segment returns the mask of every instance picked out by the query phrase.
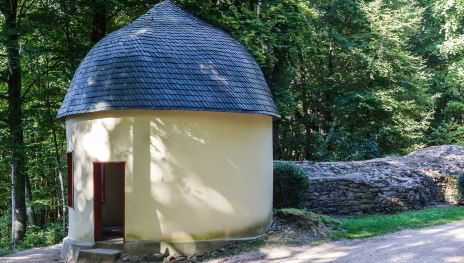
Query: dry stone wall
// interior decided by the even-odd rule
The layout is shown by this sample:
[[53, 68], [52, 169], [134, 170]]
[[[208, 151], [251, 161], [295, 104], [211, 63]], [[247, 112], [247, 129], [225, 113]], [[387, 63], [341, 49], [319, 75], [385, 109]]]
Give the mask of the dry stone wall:
[[433, 204], [448, 203], [456, 204], [456, 188], [455, 183], [458, 172], [464, 171], [464, 147], [447, 145], [425, 148], [403, 157], [391, 157], [355, 162], [296, 162], [302, 167], [309, 171], [311, 182], [310, 192], [306, 207], [314, 211], [330, 214], [382, 213], [424, 208]]

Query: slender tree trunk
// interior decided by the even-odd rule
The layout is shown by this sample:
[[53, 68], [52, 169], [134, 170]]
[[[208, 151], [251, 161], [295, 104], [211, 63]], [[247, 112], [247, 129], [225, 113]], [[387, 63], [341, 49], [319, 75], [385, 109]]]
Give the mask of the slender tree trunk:
[[23, 239], [26, 231], [26, 218], [25, 187], [26, 178], [25, 148], [23, 135], [22, 118], [21, 77], [19, 35], [17, 24], [17, 14], [18, 4], [17, 0], [3, 0], [1, 10], [5, 19], [4, 30], [5, 36], [4, 43], [8, 60], [8, 114], [7, 123], [11, 138], [11, 150], [12, 158], [11, 162], [12, 168], [12, 210], [13, 216], [12, 229], [12, 238], [14, 246], [19, 241]]
[[60, 185], [62, 208], [62, 212], [63, 216], [62, 221], [62, 228], [63, 232], [66, 232], [66, 206], [64, 194], [64, 189], [62, 173], [60, 168], [57, 168]]
[[[11, 216], [12, 214], [11, 220], [12, 224], [11, 231], [11, 239], [13, 250], [14, 251], [16, 247], [16, 236], [17, 238], [15, 222], [16, 218], [16, 214], [15, 213], [16, 209], [16, 205], [15, 198], [16, 194], [14, 184], [15, 186], [15, 179], [12, 175], [12, 181], [11, 179], [12, 186], [12, 195], [11, 212], [12, 210]], [[13, 175], [13, 167], [12, 169], [12, 173]]]
[[[51, 107], [50, 97], [47, 97], [45, 101], [46, 103], [49, 120], [51, 125], [50, 127], [52, 134], [54, 149], [56, 166], [56, 170], [58, 177], [60, 185], [61, 202], [62, 212], [62, 229], [64, 233], [66, 230], [66, 218], [67, 206], [65, 198], [63, 179], [63, 175], [61, 166], [60, 153], [58, 144], [57, 135], [56, 129], [54, 125], [54, 118]], [[47, 95], [49, 92], [49, 85], [48, 80], [45, 86], [44, 85], [44, 90]], [[48, 71], [47, 74], [47, 81], [48, 79]], [[47, 65], [48, 67], [48, 60]]]
[[312, 116], [310, 116], [310, 99], [308, 95], [307, 84], [307, 80], [306, 73], [304, 65], [304, 57], [303, 52], [301, 49], [299, 56], [300, 62], [300, 75], [302, 98], [304, 127], [305, 127], [305, 138], [304, 155], [306, 160], [313, 160], [313, 155], [311, 147], [312, 139], [312, 134], [315, 130], [315, 126], [312, 120]]
[[[60, 189], [62, 206], [62, 212], [63, 216], [62, 221], [62, 228], [65, 233], [66, 227], [66, 205], [64, 189], [62, 171], [60, 164], [61, 164], [60, 157], [57, 140], [56, 131], [55, 127], [53, 125], [51, 129], [52, 131], [55, 153], [56, 167], [57, 171], [60, 185]], [[48, 101], [47, 101], [49, 109], [49, 114], [51, 117], [51, 110]]]
[[34, 226], [38, 225], [36, 223], [35, 212], [32, 203], [32, 195], [31, 190], [30, 179], [28, 174], [25, 174], [25, 190], [26, 208], [26, 212], [29, 226]]
[[92, 26], [91, 41], [94, 45], [95, 44], [104, 37], [106, 36], [107, 32], [107, 28], [106, 24], [107, 20], [107, 7], [105, 1], [106, 0], [92, 0], [92, 7], [93, 13]]
[[335, 53], [335, 49], [333, 41], [331, 39], [329, 46], [328, 61], [328, 65], [329, 75], [333, 75], [334, 71], [334, 67]]
[[[459, 83], [457, 88], [460, 100], [460, 101], [464, 102], [464, 92], [463, 85]], [[463, 125], [464, 123], [464, 111], [461, 115], [461, 119], [460, 121]]]
[[305, 139], [304, 154], [305, 160], [313, 160], [313, 152], [311, 147], [312, 141], [312, 135], [316, 129], [314, 124], [311, 120], [311, 116], [309, 114], [309, 104], [306, 100], [303, 104], [304, 118], [303, 116], [304, 121], [305, 133]]
[[282, 153], [281, 155], [280, 138], [280, 120], [274, 120], [272, 125], [273, 131], [273, 159], [276, 160], [280, 160]]
[[[282, 151], [280, 143], [280, 120], [274, 120], [272, 124], [273, 132], [273, 159], [276, 160], [280, 160], [282, 157]], [[281, 78], [284, 73], [284, 66], [282, 62], [282, 60], [278, 60], [273, 69], [271, 73], [265, 78], [269, 80], [269, 83], [273, 83], [276, 87], [277, 86], [281, 83], [278, 82], [281, 82], [279, 78]], [[274, 101], [276, 100], [275, 92], [271, 90], [271, 91]]]
[[260, 12], [260, 10], [261, 0], [250, 0], [248, 1], [247, 1], [249, 5], [249, 8], [254, 11], [258, 16]]

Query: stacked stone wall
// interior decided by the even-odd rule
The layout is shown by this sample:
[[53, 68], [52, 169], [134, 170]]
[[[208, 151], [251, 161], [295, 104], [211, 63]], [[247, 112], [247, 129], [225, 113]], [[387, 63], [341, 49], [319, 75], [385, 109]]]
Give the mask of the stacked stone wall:
[[438, 176], [432, 177], [432, 178], [434, 182], [439, 188], [443, 197], [444, 197], [446, 203], [453, 204], [457, 204], [458, 198], [458, 194], [456, 182], [457, 180], [457, 175], [451, 175], [447, 176]]
[[437, 146], [420, 150], [404, 157], [390, 157], [365, 161], [351, 162], [296, 162], [302, 167], [309, 171], [311, 183], [308, 200], [305, 206], [314, 211], [329, 214], [385, 213], [423, 208], [432, 205], [446, 203], [455, 204], [457, 195], [456, 184], [457, 173], [464, 170], [464, 147], [454, 146]]

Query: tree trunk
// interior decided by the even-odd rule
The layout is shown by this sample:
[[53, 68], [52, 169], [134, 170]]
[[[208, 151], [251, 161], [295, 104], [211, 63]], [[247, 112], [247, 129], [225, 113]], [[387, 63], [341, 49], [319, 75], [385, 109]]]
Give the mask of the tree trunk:
[[107, 9], [106, 5], [105, 0], [92, 0], [92, 7], [93, 13], [92, 26], [91, 41], [94, 45], [95, 44], [107, 35], [107, 28], [106, 24], [107, 20]]
[[66, 206], [64, 194], [64, 190], [63, 179], [61, 171], [58, 164], [57, 171], [58, 169], [58, 174], [60, 185], [62, 208], [62, 212], [63, 216], [62, 221], [62, 229], [65, 234], [66, 230]]
[[331, 40], [329, 44], [328, 62], [328, 67], [329, 75], [333, 75], [334, 71], [334, 67], [335, 53], [335, 49], [333, 41]]
[[308, 102], [303, 102], [304, 119], [305, 135], [305, 141], [304, 152], [305, 160], [313, 160], [313, 153], [311, 145], [312, 145], [312, 134], [313, 134], [315, 130], [315, 126], [312, 122], [311, 120], [311, 116], [309, 116], [309, 109]]
[[7, 125], [9, 129], [11, 141], [10, 142], [12, 158], [11, 162], [12, 168], [12, 205], [13, 207], [12, 238], [14, 246], [19, 241], [23, 239], [26, 231], [26, 215], [25, 192], [25, 183], [26, 169], [24, 143], [22, 121], [21, 75], [19, 45], [19, 34], [17, 24], [17, 14], [18, 4], [17, 0], [3, 0], [1, 10], [5, 18], [4, 29], [5, 38], [4, 39], [4, 45], [6, 50], [8, 61], [8, 110]]
[[26, 212], [29, 226], [34, 226], [38, 225], [36, 223], [35, 212], [32, 205], [32, 197], [30, 181], [29, 176], [28, 174], [25, 174], [25, 190], [26, 208]]
[[299, 54], [300, 64], [300, 86], [302, 94], [303, 118], [305, 130], [305, 141], [304, 152], [305, 160], [313, 160], [313, 155], [311, 146], [312, 140], [311, 140], [315, 125], [312, 120], [312, 116], [310, 116], [310, 99], [308, 95], [307, 84], [306, 71], [304, 65], [304, 55], [301, 49]]
[[[280, 143], [280, 120], [274, 120], [272, 125], [273, 131], [273, 159], [276, 160], [280, 160], [282, 157], [282, 151]], [[283, 59], [281, 59], [277, 61], [269, 75], [265, 76], [269, 83], [271, 83], [276, 87], [283, 84], [280, 78], [283, 76], [284, 72], [284, 66], [282, 60]], [[271, 90], [272, 96], [274, 100], [276, 102], [276, 98], [274, 90]]]
[[[16, 213], [15, 215], [16, 208], [15, 195], [16, 197], [15, 186], [14, 188], [16, 179], [12, 175], [11, 185], [12, 183], [12, 195], [11, 212], [12, 210], [11, 216], [12, 214], [11, 220], [12, 224], [11, 231], [11, 239], [13, 250], [14, 251], [15, 251], [16, 245], [16, 236], [17, 238], [15, 222], [16, 218]], [[12, 166], [12, 174], [14, 174], [13, 171], [14, 170]]]
[[[50, 123], [50, 129], [52, 133], [56, 166], [56, 170], [58, 177], [60, 185], [61, 202], [62, 214], [62, 228], [63, 232], [66, 232], [66, 218], [67, 206], [65, 198], [63, 179], [63, 175], [61, 165], [60, 153], [58, 143], [56, 127], [54, 125], [54, 116], [52, 113], [52, 109], [50, 99], [48, 96], [45, 100], [47, 108], [47, 111]], [[49, 83], [47, 82], [44, 87], [44, 93], [46, 94], [50, 93], [49, 88]], [[47, 79], [49, 79], [48, 72], [47, 73]], [[48, 60], [47, 65], [48, 67]]]
[[[464, 102], [464, 90], [462, 84], [458, 84], [457, 90], [458, 90], [459, 97], [461, 102]], [[460, 121], [463, 125], [464, 123], [464, 111], [461, 115], [461, 119]]]
[[[58, 146], [57, 138], [56, 134], [56, 130], [54, 126], [52, 126], [51, 129], [53, 137], [53, 139], [55, 154], [56, 168], [59, 180], [60, 185], [60, 189], [62, 206], [62, 212], [63, 216], [62, 221], [62, 227], [64, 233], [66, 229], [66, 205], [64, 189], [62, 173], [60, 156]], [[49, 101], [47, 99], [47, 103], [49, 115], [51, 118], [51, 110]]]
[[276, 160], [280, 160], [282, 153], [281, 155], [280, 138], [280, 120], [274, 120], [272, 124], [273, 132], [273, 159]]

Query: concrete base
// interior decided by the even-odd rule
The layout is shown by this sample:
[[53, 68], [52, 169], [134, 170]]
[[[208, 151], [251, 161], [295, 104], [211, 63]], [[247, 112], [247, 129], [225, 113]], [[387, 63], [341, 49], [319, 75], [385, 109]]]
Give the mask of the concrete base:
[[96, 249], [80, 250], [78, 256], [77, 263], [114, 263], [120, 256], [122, 252], [121, 250], [107, 249], [98, 248]]
[[124, 249], [125, 253], [133, 255], [160, 254], [168, 255], [189, 256], [208, 252], [230, 245], [234, 244], [238, 242], [244, 242], [253, 240], [258, 237], [254, 237], [252, 238], [241, 238], [237, 239], [217, 240], [196, 241], [180, 242], [174, 242], [164, 241], [160, 242], [152, 241], [126, 241], [124, 244]]
[[73, 240], [67, 237], [63, 240], [63, 244], [60, 255], [60, 258], [66, 261], [67, 262], [76, 262], [78, 257], [79, 251], [93, 248], [95, 244], [91, 242], [86, 242]]
[[[253, 237], [251, 238], [243, 238], [220, 240], [189, 241], [187, 242], [151, 241], [127, 241], [123, 244], [124, 252], [131, 255], [146, 255], [161, 254], [165, 256], [175, 255], [180, 256], [190, 256], [208, 252], [239, 242], [244, 242], [253, 240], [259, 237]], [[68, 262], [77, 262], [79, 251], [91, 249], [96, 247], [115, 248], [111, 246], [101, 246], [98, 241], [97, 244], [89, 242], [81, 242], [66, 238], [63, 240], [63, 246], [60, 255], [62, 259]], [[117, 249], [121, 249], [119, 246]]]
[[118, 239], [113, 239], [100, 241], [96, 241], [94, 246], [95, 248], [99, 248], [112, 249], [124, 251], [124, 246], [123, 239], [121, 238], [116, 238]]

